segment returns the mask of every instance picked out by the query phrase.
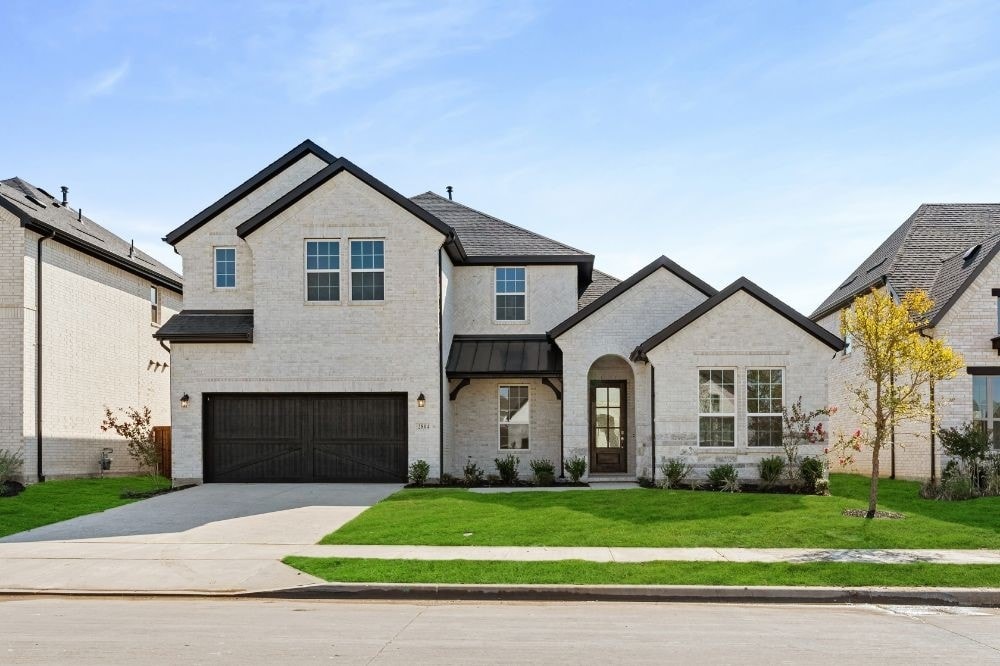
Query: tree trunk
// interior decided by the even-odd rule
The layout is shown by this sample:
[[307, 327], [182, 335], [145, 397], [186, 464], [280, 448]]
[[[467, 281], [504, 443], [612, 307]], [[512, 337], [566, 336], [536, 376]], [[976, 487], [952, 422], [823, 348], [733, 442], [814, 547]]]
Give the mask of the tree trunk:
[[873, 447], [869, 502], [868, 509], [866, 515], [866, 519], [873, 519], [876, 515], [876, 511], [878, 495], [879, 469], [880, 448], [877, 444]]

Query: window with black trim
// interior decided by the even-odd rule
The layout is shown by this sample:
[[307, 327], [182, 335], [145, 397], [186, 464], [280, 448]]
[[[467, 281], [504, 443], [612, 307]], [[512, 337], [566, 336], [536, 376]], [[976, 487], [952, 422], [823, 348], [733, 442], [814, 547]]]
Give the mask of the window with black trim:
[[351, 252], [351, 301], [384, 301], [384, 240], [352, 240], [350, 244]]
[[495, 315], [496, 321], [526, 321], [526, 271], [524, 267], [496, 267], [495, 272]]

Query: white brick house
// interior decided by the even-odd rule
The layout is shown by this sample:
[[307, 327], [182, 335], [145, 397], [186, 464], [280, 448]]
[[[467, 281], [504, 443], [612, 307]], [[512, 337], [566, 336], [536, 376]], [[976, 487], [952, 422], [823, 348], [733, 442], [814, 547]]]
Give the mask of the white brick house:
[[169, 353], [149, 335], [181, 308], [181, 278], [176, 273], [103, 228], [66, 203], [65, 196], [60, 200], [19, 178], [0, 181], [0, 449], [21, 453], [24, 480], [98, 475], [102, 448], [114, 448], [112, 474], [134, 472], [136, 468], [119, 437], [99, 431], [105, 407], [150, 406], [156, 424], [169, 425]]
[[[881, 452], [880, 474], [902, 478], [924, 479], [939, 475], [945, 461], [937, 441], [936, 430], [975, 422], [992, 433], [995, 448], [1000, 449], [1000, 381], [1000, 244], [1000, 204], [923, 204], [898, 228], [812, 313], [811, 318], [832, 332], [839, 330], [841, 311], [858, 296], [872, 289], [887, 289], [896, 296], [917, 288], [927, 291], [935, 302], [923, 334], [942, 338], [964, 357], [967, 367], [954, 378], [934, 386], [935, 422], [914, 422], [892, 434], [889, 447]], [[842, 407], [831, 420], [832, 433], [850, 433], [860, 427], [845, 387], [859, 381], [863, 359], [860, 352], [848, 349], [836, 356], [828, 365], [830, 402]], [[851, 469], [870, 474], [870, 456], [859, 456]]]
[[492, 473], [494, 457], [511, 453], [524, 460], [547, 458], [558, 467], [570, 456], [586, 456], [593, 476], [630, 479], [656, 473], [656, 464], [668, 456], [687, 456], [703, 467], [732, 460], [744, 467], [743, 478], [754, 477], [756, 459], [781, 452], [773, 433], [783, 402], [802, 395], [809, 409], [826, 405], [825, 358], [843, 346], [839, 339], [744, 279], [719, 292], [663, 256], [622, 282], [593, 269], [594, 256], [431, 193], [407, 199], [351, 163], [305, 141], [165, 237], [183, 257], [186, 280], [184, 309], [155, 334], [172, 345], [171, 395], [175, 482], [401, 480], [412, 461], [427, 460], [433, 477], [460, 473], [470, 459]]

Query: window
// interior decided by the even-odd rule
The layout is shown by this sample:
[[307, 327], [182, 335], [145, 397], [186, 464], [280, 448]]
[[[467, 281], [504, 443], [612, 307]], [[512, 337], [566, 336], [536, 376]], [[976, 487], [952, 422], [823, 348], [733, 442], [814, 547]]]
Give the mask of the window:
[[150, 290], [151, 320], [151, 324], [159, 324], [161, 315], [158, 290], [156, 286], [151, 285]]
[[529, 387], [525, 385], [499, 386], [499, 449], [529, 449], [530, 418]]
[[973, 422], [980, 428], [986, 431], [989, 435], [994, 449], [1000, 450], [1000, 376], [980, 375], [973, 375]]
[[496, 267], [495, 272], [495, 289], [496, 321], [525, 321], [526, 279], [524, 267]]
[[384, 301], [384, 241], [378, 240], [352, 240], [350, 245], [351, 249], [351, 301]]
[[700, 369], [699, 374], [699, 446], [735, 447], [735, 369]]
[[312, 302], [340, 301], [340, 241], [322, 241], [306, 241], [306, 300]]
[[783, 371], [779, 369], [747, 369], [746, 395], [748, 446], [780, 447], [782, 443], [783, 421], [782, 417], [783, 401]]
[[215, 288], [235, 288], [236, 284], [236, 249], [231, 247], [217, 247], [215, 250]]

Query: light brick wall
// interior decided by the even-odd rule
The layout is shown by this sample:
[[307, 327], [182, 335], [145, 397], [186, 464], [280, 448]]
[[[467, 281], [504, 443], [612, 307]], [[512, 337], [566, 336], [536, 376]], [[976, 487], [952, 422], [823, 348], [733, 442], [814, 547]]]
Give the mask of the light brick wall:
[[[126, 443], [115, 435], [99, 431], [105, 407], [150, 406], [155, 424], [169, 426], [169, 355], [152, 337], [148, 281], [55, 241], [47, 240], [42, 244], [43, 274], [42, 386], [43, 390], [43, 470], [47, 478], [97, 475], [100, 451], [104, 446], [115, 449], [112, 473], [134, 472], [138, 467], [127, 455]], [[23, 247], [24, 300], [23, 365], [23, 429], [27, 479], [36, 479], [35, 379], [36, 367], [36, 263], [38, 234], [26, 232]], [[180, 294], [161, 287], [162, 321], [180, 309]]]
[[[513, 454], [520, 458], [519, 473], [522, 479], [531, 479], [530, 460], [544, 458], [550, 460], [556, 468], [556, 475], [559, 476], [560, 436], [560, 403], [551, 389], [539, 380], [510, 378], [502, 380], [477, 379], [461, 390], [454, 402], [453, 438], [455, 443], [453, 455], [448, 472], [461, 477], [464, 466], [470, 459], [481, 467], [486, 474], [496, 474], [495, 458]], [[498, 391], [500, 385], [527, 385], [529, 389], [530, 423], [529, 450], [499, 450], [499, 405]]]
[[[647, 354], [655, 370], [656, 420], [656, 455], [658, 462], [673, 457], [684, 458], [694, 463], [696, 477], [702, 477], [716, 464], [731, 463], [738, 467], [741, 479], [759, 479], [756, 464], [762, 457], [784, 454], [781, 448], [747, 447], [746, 372], [747, 368], [782, 368], [784, 372], [784, 393], [786, 406], [801, 396], [804, 409], [811, 410], [825, 406], [827, 398], [826, 375], [830, 358], [834, 353], [831, 348], [745, 292], [739, 291]], [[732, 448], [698, 448], [699, 368], [734, 368], [736, 384], [736, 446]], [[823, 455], [823, 445], [803, 445], [799, 455]]]
[[24, 293], [23, 274], [25, 233], [16, 216], [0, 207], [0, 449], [23, 454], [23, 398], [24, 320]]
[[649, 370], [645, 363], [634, 364], [627, 360], [637, 345], [706, 299], [705, 295], [665, 269], [660, 269], [600, 309], [555, 340], [563, 352], [564, 406], [564, 444], [566, 457], [583, 456], [589, 460], [589, 378], [594, 362], [606, 356], [613, 356], [631, 368], [634, 377], [629, 389], [635, 417], [631, 419], [631, 431], [628, 443], [629, 474], [648, 474], [651, 468], [651, 440], [649, 402]]
[[[409, 462], [422, 458], [431, 464], [431, 477], [438, 477], [440, 436], [439, 283], [438, 251], [444, 241], [443, 235], [345, 172], [341, 173], [249, 236], [246, 245], [253, 262], [254, 343], [250, 344], [174, 344], [172, 385], [174, 468], [175, 481], [202, 479], [202, 394], [212, 392], [404, 392], [408, 394]], [[304, 302], [304, 240], [309, 237], [341, 239], [341, 302], [329, 305]], [[385, 303], [349, 303], [349, 239], [385, 238]], [[217, 231], [201, 228], [185, 240], [184, 249], [200, 252]], [[192, 398], [188, 409], [176, 407], [184, 392]], [[427, 406], [418, 409], [415, 397], [424, 392]]]
[[500, 335], [545, 333], [577, 311], [577, 269], [575, 265], [526, 265], [526, 322], [495, 322], [495, 266], [458, 266], [454, 268], [454, 330], [456, 334], [481, 334]]
[[[254, 307], [254, 260], [246, 242], [237, 236], [235, 227], [275, 201], [294, 187], [327, 165], [325, 161], [311, 154], [307, 154], [248, 195], [225, 210], [176, 245], [176, 250], [182, 255], [185, 280], [184, 308], [189, 309], [250, 309]], [[235, 247], [237, 260], [235, 289], [216, 289], [214, 285], [214, 247]]]

